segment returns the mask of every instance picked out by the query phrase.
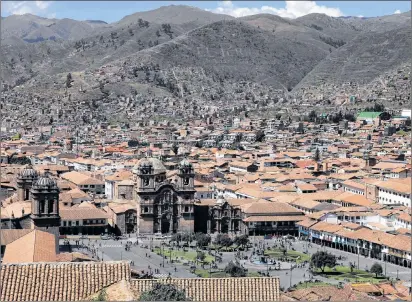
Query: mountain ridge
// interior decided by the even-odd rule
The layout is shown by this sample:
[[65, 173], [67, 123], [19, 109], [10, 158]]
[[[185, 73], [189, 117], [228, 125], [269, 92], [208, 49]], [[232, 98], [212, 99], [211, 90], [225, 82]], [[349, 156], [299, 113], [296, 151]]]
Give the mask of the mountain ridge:
[[[20, 24], [10, 23], [20, 36], [10, 35], [6, 39], [9, 43], [2, 43], [2, 78], [7, 90], [16, 98], [14, 102], [36, 95], [50, 105], [59, 98], [69, 102], [102, 102], [107, 104], [120, 97], [127, 98], [138, 94], [141, 99], [181, 98], [191, 102], [204, 102], [214, 104], [223, 101], [230, 104], [243, 101], [262, 102], [283, 100], [288, 102], [295, 97], [302, 97], [301, 91], [315, 87], [316, 93], [327, 96], [333, 94], [329, 89], [342, 90], [340, 86], [347, 82], [356, 82], [360, 85], [367, 85], [383, 74], [394, 74], [391, 69], [403, 66], [408, 59], [407, 45], [410, 41], [410, 14], [363, 19], [352, 19], [334, 18], [319, 14], [311, 14], [292, 20], [269, 14], [260, 14], [239, 18], [227, 17], [209, 12], [202, 12], [197, 16], [179, 20], [180, 25], [171, 22], [189, 10], [197, 9], [179, 5], [146, 12], [147, 20], [140, 14], [132, 14], [122, 21], [108, 24], [100, 20], [75, 22], [70, 19], [38, 19], [34, 16], [27, 16], [31, 20]], [[66, 77], [69, 72], [75, 81], [72, 86], [66, 88]], [[164, 19], [158, 19], [169, 9], [175, 12]], [[24, 39], [44, 39], [34, 43], [26, 43]]]

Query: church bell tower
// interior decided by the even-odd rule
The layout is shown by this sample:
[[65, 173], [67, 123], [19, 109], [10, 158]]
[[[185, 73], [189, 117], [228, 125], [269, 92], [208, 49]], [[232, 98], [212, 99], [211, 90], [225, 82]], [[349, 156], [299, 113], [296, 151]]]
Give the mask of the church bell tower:
[[32, 229], [38, 229], [55, 235], [56, 253], [59, 253], [59, 233], [60, 221], [61, 221], [59, 213], [59, 190], [55, 181], [46, 173], [39, 178], [33, 185], [30, 190], [32, 198], [32, 212], [31, 216], [32, 224]]

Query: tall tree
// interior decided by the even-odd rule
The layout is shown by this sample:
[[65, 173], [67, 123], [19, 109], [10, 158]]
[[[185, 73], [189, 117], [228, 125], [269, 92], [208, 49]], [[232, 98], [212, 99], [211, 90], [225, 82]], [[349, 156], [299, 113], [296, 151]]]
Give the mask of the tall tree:
[[247, 274], [246, 270], [237, 263], [236, 263], [232, 261], [228, 263], [228, 264], [225, 268], [225, 273], [230, 275], [232, 277], [245, 277]]
[[383, 271], [382, 267], [379, 263], [375, 262], [370, 269], [370, 272], [375, 274], [377, 279], [378, 275], [381, 275]]
[[323, 251], [319, 251], [312, 255], [311, 260], [310, 262], [312, 267], [316, 268], [321, 269], [321, 270], [323, 274], [326, 267], [327, 267], [331, 268], [335, 266], [336, 266], [337, 261], [336, 256], [330, 253]]
[[226, 234], [218, 234], [215, 239], [214, 243], [220, 247], [228, 247], [232, 245], [233, 243], [233, 242], [230, 237]]
[[204, 247], [208, 245], [211, 241], [211, 237], [209, 235], [201, 233], [196, 233], [195, 236], [196, 243], [198, 247]]
[[236, 244], [239, 246], [243, 247], [243, 248], [249, 244], [249, 239], [247, 234], [243, 234], [245, 235], [242, 235], [235, 237], [234, 242]]

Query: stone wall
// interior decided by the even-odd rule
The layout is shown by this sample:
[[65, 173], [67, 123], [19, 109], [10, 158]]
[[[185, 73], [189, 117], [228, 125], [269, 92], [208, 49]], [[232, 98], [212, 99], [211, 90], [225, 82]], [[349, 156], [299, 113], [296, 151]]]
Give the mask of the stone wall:
[[144, 218], [140, 217], [139, 228], [140, 235], [141, 234], [153, 234], [153, 219], [151, 218]]
[[[133, 198], [133, 186], [119, 185], [117, 190], [118, 196], [115, 196], [119, 199], [123, 199], [132, 200]], [[123, 193], [124, 197], [122, 195]]]

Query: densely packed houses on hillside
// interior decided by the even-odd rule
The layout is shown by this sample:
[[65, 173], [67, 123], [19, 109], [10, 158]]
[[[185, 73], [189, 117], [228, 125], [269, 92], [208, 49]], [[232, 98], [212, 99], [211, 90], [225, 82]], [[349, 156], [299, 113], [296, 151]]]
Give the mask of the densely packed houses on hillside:
[[[294, 235], [316, 244], [411, 268], [411, 186], [410, 117], [387, 117], [380, 113], [361, 113], [356, 121], [337, 124], [317, 121], [313, 122], [273, 121], [238, 118], [229, 125], [217, 119], [213, 123], [198, 121], [158, 124], [154, 121], [146, 127], [136, 127], [125, 133], [119, 125], [112, 125], [104, 131], [91, 127], [82, 133], [89, 139], [74, 138], [65, 127], [54, 129], [46, 136], [36, 129], [16, 129], [19, 133], [18, 139], [11, 137], [2, 144], [1, 183], [2, 193], [1, 208], [3, 263], [60, 262], [68, 257], [58, 251], [59, 235], [98, 235], [112, 233], [119, 235], [133, 235], [170, 234], [183, 231], [213, 234], [226, 233], [231, 235], [268, 236]], [[40, 244], [41, 238], [49, 238], [56, 250], [41, 255], [40, 250], [50, 250], [50, 245]], [[9, 292], [4, 298], [23, 299], [38, 293], [29, 293], [25, 296]], [[21, 245], [30, 242], [31, 252], [24, 255], [18, 252]], [[342, 289], [342, 295], [358, 297], [351, 289]], [[292, 295], [285, 295], [283, 299], [297, 299]], [[14, 274], [14, 268], [10, 266], [7, 271]]]

